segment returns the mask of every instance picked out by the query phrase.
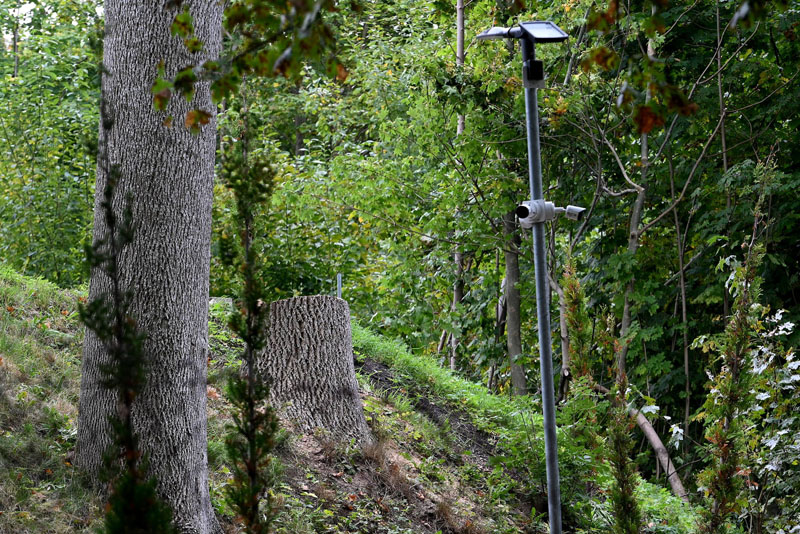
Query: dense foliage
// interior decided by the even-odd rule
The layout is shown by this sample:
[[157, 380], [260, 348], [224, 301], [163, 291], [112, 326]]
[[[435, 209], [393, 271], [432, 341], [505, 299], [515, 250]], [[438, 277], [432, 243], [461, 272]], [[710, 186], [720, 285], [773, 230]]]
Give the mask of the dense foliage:
[[0, 53], [0, 99], [3, 108], [0, 120], [0, 255], [20, 272], [43, 276], [63, 286], [73, 286], [85, 280], [88, 274], [82, 263], [85, 244], [90, 242], [94, 190], [95, 150], [89, 140], [97, 138], [99, 83], [96, 49], [97, 36], [103, 22], [96, 12], [97, 2], [75, 2], [65, 1], [28, 3], [5, 1], [0, 3], [0, 24], [6, 45]]
[[[661, 469], [645, 442], [630, 450], [632, 465], [625, 464], [624, 433], [641, 439], [619, 408], [597, 393], [593, 384], [611, 387], [623, 374], [629, 385], [618, 400], [640, 408], [665, 443], [692, 500], [710, 511], [702, 527], [709, 531], [788, 532], [798, 525], [800, 421], [796, 416], [800, 377], [794, 349], [800, 338], [793, 326], [800, 318], [800, 166], [798, 162], [800, 19], [798, 3], [698, 1], [598, 3], [587, 0], [527, 4], [502, 0], [474, 0], [466, 9], [466, 60], [462, 67], [455, 63], [455, 10], [450, 1], [343, 2], [321, 15], [325, 29], [310, 46], [327, 45], [319, 60], [292, 64], [291, 77], [248, 80], [248, 127], [253, 135], [249, 157], [269, 163], [273, 171], [271, 202], [252, 206], [253, 252], [263, 259], [256, 276], [266, 285], [264, 300], [335, 291], [337, 273], [343, 274], [343, 295], [363, 323], [403, 339], [415, 352], [437, 356], [443, 331], [458, 336], [457, 368], [464, 377], [509, 394], [510, 370], [501, 318], [506, 249], [519, 256], [523, 354], [515, 361], [524, 366], [534, 398], [538, 374], [532, 261], [528, 235], [518, 249], [503, 233], [503, 216], [527, 196], [527, 165], [519, 45], [500, 42], [480, 43], [473, 38], [485, 28], [531, 19], [553, 20], [571, 36], [565, 44], [538, 46], [537, 57], [545, 62], [549, 88], [539, 91], [545, 188], [547, 200], [589, 208], [583, 222], [556, 220], [548, 229], [556, 367], [561, 377], [559, 422], [583, 449], [646, 479], [659, 480]], [[0, 22], [7, 45], [0, 55], [0, 95], [0, 249], [3, 259], [20, 271], [41, 275], [67, 287], [85, 282], [80, 252], [89, 235], [94, 161], [82, 140], [96, 130], [97, 115], [90, 33], [99, 23], [95, 4], [42, 0], [21, 11], [14, 2], [0, 2]], [[237, 198], [222, 182], [215, 191], [211, 293], [221, 297], [235, 294], [243, 276], [225, 267], [241, 252]], [[221, 145], [233, 144], [242, 109], [228, 93], [220, 109]], [[576, 455], [565, 455], [561, 474], [570, 481], [592, 476]], [[577, 506], [576, 524], [591, 525], [591, 506]], [[451, 306], [456, 277], [464, 277], [461, 305]], [[175, 80], [160, 80], [155, 92], [175, 89]], [[756, 288], [742, 301], [743, 276]], [[259, 73], [255, 63], [242, 66], [241, 74]], [[742, 360], [731, 368], [731, 343]], [[270, 56], [261, 67], [275, 70], [276, 57]], [[464, 132], [456, 137], [458, 116], [464, 115]], [[464, 255], [460, 268], [452, 259], [456, 249]], [[191, 31], [178, 29], [178, 36], [191, 41]], [[604, 499], [589, 486], [587, 499]]]

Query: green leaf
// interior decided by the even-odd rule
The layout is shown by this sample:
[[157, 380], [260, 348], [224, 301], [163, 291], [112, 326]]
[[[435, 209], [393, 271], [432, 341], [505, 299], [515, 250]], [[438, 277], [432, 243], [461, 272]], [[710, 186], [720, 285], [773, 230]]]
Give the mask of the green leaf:
[[188, 50], [192, 53], [197, 53], [202, 51], [204, 46], [203, 42], [195, 37], [191, 37], [193, 38], [184, 39], [184, 44]]
[[194, 33], [193, 20], [187, 5], [182, 12], [175, 16], [170, 29], [172, 36], [179, 36], [186, 39], [191, 37]]
[[194, 95], [194, 85], [197, 80], [197, 76], [192, 66], [189, 66], [178, 72], [175, 77], [173, 83], [175, 90], [183, 94], [187, 101], [191, 101]]

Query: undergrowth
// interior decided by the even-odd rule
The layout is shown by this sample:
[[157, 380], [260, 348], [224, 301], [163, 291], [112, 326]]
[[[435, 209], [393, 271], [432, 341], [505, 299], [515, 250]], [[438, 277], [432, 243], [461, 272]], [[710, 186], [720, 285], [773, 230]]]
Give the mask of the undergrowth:
[[[271, 464], [279, 481], [271, 491], [277, 515], [273, 524], [276, 534], [331, 533], [409, 534], [442, 532], [514, 534], [547, 530], [534, 502], [542, 494], [544, 475], [539, 407], [533, 398], [507, 398], [488, 394], [483, 387], [458, 379], [429, 359], [410, 354], [401, 344], [380, 337], [354, 324], [353, 337], [358, 358], [384, 362], [396, 385], [391, 391], [380, 391], [366, 374], [359, 377], [366, 414], [375, 435], [383, 444], [381, 451], [364, 452], [348, 443], [335, 444], [323, 435], [282, 434], [276, 445], [276, 460]], [[0, 265], [0, 513], [0, 531], [21, 534], [90, 533], [101, 521], [101, 499], [88, 490], [70, 461], [75, 442], [82, 334], [76, 312], [81, 293], [63, 291], [48, 283], [21, 277]], [[603, 461], [604, 438], [592, 435], [588, 423], [594, 410], [603, 409], [591, 392], [574, 382], [570, 402], [559, 409], [559, 434], [561, 470], [570, 520], [575, 532], [608, 533], [612, 513], [607, 494], [613, 480]], [[225, 325], [231, 304], [223, 301], [211, 306], [208, 398], [209, 464], [212, 500], [226, 534], [242, 531], [224, 496], [233, 474], [224, 449], [225, 425], [231, 422], [225, 383], [237, 370], [241, 341]], [[636, 489], [647, 533], [692, 533], [694, 513], [662, 487], [642, 482]], [[485, 433], [494, 458], [485, 458], [457, 435], [463, 426], [458, 417], [467, 419]], [[419, 409], [423, 401], [443, 406], [446, 415], [435, 419]]]
[[[537, 509], [546, 509], [546, 502], [541, 502], [545, 489], [545, 477], [541, 409], [533, 397], [504, 397], [491, 394], [482, 386], [460, 378], [443, 368], [431, 357], [412, 355], [401, 342], [381, 338], [354, 322], [352, 326], [354, 348], [358, 357], [375, 359], [391, 367], [411, 396], [438, 397], [451, 406], [463, 410], [477, 427], [497, 437], [497, 455], [491, 460], [497, 469], [489, 475], [490, 491], [495, 500], [507, 500], [514, 492], [524, 494], [533, 506], [533, 514], [537, 515]], [[582, 388], [578, 384], [567, 402], [559, 407], [558, 420], [559, 460], [562, 494], [562, 504], [565, 523], [578, 532], [609, 532], [613, 524], [613, 513], [609, 497], [612, 479], [608, 463], [608, 445], [597, 427], [588, 427], [596, 416], [587, 416], [598, 409], [598, 401], [588, 388]], [[640, 480], [636, 492], [646, 527], [644, 532], [661, 532], [692, 533], [697, 512], [663, 488]], [[605, 404], [599, 400], [599, 409], [605, 409]]]

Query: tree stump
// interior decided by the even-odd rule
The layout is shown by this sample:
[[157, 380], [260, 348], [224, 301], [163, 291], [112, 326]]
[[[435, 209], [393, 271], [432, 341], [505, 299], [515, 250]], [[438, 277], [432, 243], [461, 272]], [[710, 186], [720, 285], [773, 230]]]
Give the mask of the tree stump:
[[345, 300], [329, 296], [308, 296], [277, 301], [271, 304], [269, 320], [269, 341], [258, 362], [258, 370], [270, 384], [270, 403], [282, 417], [297, 425], [302, 431], [312, 431], [320, 427], [336, 438], [354, 438], [361, 443], [371, 440], [371, 435], [365, 419], [354, 369], [349, 307]]

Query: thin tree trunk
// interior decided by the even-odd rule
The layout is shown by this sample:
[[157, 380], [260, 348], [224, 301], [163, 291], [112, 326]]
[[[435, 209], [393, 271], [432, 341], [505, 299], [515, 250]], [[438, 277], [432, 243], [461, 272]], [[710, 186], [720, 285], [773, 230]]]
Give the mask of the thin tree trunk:
[[[673, 211], [676, 234], [676, 243], [678, 260], [681, 312], [685, 388], [684, 419], [684, 436], [688, 438], [691, 400], [689, 348], [688, 329], [688, 321], [684, 254], [685, 252], [680, 223], [676, 207]], [[670, 172], [670, 185], [672, 200], [675, 201], [675, 192], [674, 173]]]
[[12, 38], [12, 46], [14, 61], [13, 77], [16, 78], [18, 77], [19, 69], [19, 55], [18, 51], [19, 35], [19, 1], [17, 4], [17, 9], [15, 13], [15, 18], [13, 31]]
[[519, 238], [516, 232], [516, 223], [513, 211], [503, 215], [503, 226], [505, 238], [504, 257], [505, 257], [506, 283], [505, 289], [507, 346], [511, 373], [513, 393], [517, 395], [526, 395], [527, 387], [524, 368], [514, 360], [522, 353], [521, 332], [521, 318], [520, 314], [521, 300], [518, 286], [520, 279], [520, 271], [518, 257], [518, 242]]
[[[504, 277], [500, 285], [498, 300], [496, 308], [495, 334], [494, 339], [495, 344], [498, 345], [505, 331], [507, 314], [507, 309], [505, 295], [506, 278]], [[497, 361], [493, 359], [489, 369], [487, 387], [490, 392], [493, 393], [496, 379]], [[497, 259], [499, 260], [499, 255]]]
[[[726, 107], [722, 83], [722, 68], [721, 55], [722, 49], [720, 19], [719, 0], [716, 1], [716, 23], [717, 45], [717, 79], [718, 97], [720, 118], [721, 122], [720, 127], [720, 134], [722, 154], [723, 172], [727, 174], [728, 168], [728, 163], [725, 120], [726, 114]], [[730, 294], [728, 289], [725, 285], [723, 288], [723, 317], [727, 318], [729, 314], [729, 306]], [[730, 211], [732, 203], [730, 190], [726, 190], [726, 209], [730, 218]], [[728, 233], [726, 226], [726, 236]]]
[[[455, 312], [463, 299], [464, 283], [464, 265], [463, 256], [460, 250], [456, 250], [454, 257], [454, 261], [456, 265], [456, 280], [454, 284], [453, 298], [451, 310]], [[450, 336], [450, 354], [449, 367], [454, 372], [457, 368], [457, 350], [459, 343], [459, 337], [454, 332]]]
[[[161, 58], [168, 76], [189, 64], [217, 58], [220, 51], [222, 7], [218, 2], [194, 0], [184, 2], [194, 17], [195, 33], [206, 44], [201, 56], [189, 54], [180, 39], [172, 37], [169, 29], [176, 12], [147, 3], [106, 0], [103, 87], [115, 123], [105, 139], [111, 164], [118, 165], [120, 173], [114, 210], [120, 214], [129, 194], [136, 234], [120, 260], [120, 279], [124, 288], [132, 292], [130, 312], [147, 338], [144, 344], [148, 372], [144, 389], [133, 405], [132, 422], [160, 494], [173, 509], [176, 526], [183, 532], [197, 534], [221, 532], [209, 497], [207, 465], [206, 405], [207, 325], [212, 194], [215, 156], [215, 120], [208, 82], [197, 84], [193, 103], [173, 97], [167, 113], [179, 117], [197, 106], [213, 114], [211, 122], [196, 136], [181, 126], [167, 128], [163, 124], [167, 114], [153, 111], [151, 88]], [[102, 386], [100, 367], [108, 361], [108, 355], [95, 335], [87, 330], [83, 351], [80, 408], [76, 463], [98, 482], [104, 454], [111, 444], [108, 418], [117, 411], [117, 395]], [[106, 234], [100, 205], [107, 178], [99, 167], [96, 187], [94, 240]], [[90, 300], [110, 291], [109, 279], [95, 270], [90, 281]]]
[[[617, 381], [620, 381], [621, 375], [625, 373], [628, 348], [628, 342], [627, 338], [632, 320], [632, 295], [635, 290], [635, 280], [632, 278], [626, 287], [624, 297], [623, 311], [620, 331], [621, 347], [617, 355]], [[646, 189], [642, 187], [638, 192], [630, 217], [628, 250], [630, 257], [634, 258], [640, 242], [639, 230], [646, 196]], [[647, 144], [647, 134], [642, 134], [642, 173], [644, 179], [646, 174]]]
[[[505, 331], [506, 324], [507, 310], [505, 295], [506, 278], [504, 277], [501, 281], [496, 309], [495, 333], [494, 342], [498, 345]], [[490, 366], [488, 374], [487, 386], [488, 392], [494, 392], [497, 372], [497, 361], [493, 360]], [[499, 271], [499, 253], [496, 257], [496, 266]]]
[[[456, 62], [457, 68], [459, 71], [463, 67], [465, 59], [465, 48], [464, 41], [465, 39], [464, 18], [465, 13], [464, 0], [457, 0], [456, 12], [457, 18], [457, 39]], [[463, 133], [465, 125], [465, 119], [464, 115], [459, 115], [458, 118], [457, 131], [457, 135], [461, 135]]]
[[294, 153], [295, 157], [300, 156], [305, 146], [304, 138], [301, 127], [305, 122], [307, 118], [303, 115], [298, 113], [294, 118], [295, 136]]
[[[688, 502], [688, 494], [684, 487], [675, 467], [670, 458], [667, 450], [659, 436], [646, 416], [643, 414], [630, 403], [627, 408], [629, 414], [634, 418], [637, 425], [643, 433], [648, 442], [653, 449], [667, 477], [669, 483], [674, 494], [686, 502]], [[606, 395], [610, 394], [610, 390], [599, 384], [595, 384], [594, 388], [598, 391]]]
[[437, 354], [440, 354], [442, 350], [444, 350], [445, 346], [448, 346], [447, 343], [449, 339], [449, 334], [447, 330], [443, 330], [438, 343], [437, 346]]
[[550, 285], [554, 290], [558, 296], [560, 337], [562, 358], [562, 365], [558, 387], [558, 394], [557, 403], [562, 402], [567, 396], [571, 379], [570, 364], [570, 353], [569, 336], [567, 320], [566, 298], [563, 290], [559, 284], [550, 275]]
[[[464, 46], [464, 0], [457, 0], [456, 14], [457, 16], [457, 40], [456, 61], [457, 69], [463, 68], [465, 55]], [[463, 254], [458, 248], [454, 255], [454, 260], [456, 264], [457, 274], [457, 278], [454, 287], [452, 310], [455, 311], [460, 304], [463, 297], [464, 286], [463, 275]], [[450, 340], [450, 361], [449, 366], [451, 370], [455, 371], [457, 367], [457, 349], [459, 342], [459, 337], [452, 333]], [[465, 125], [465, 117], [458, 114], [456, 135], [459, 136], [463, 133]]]
[[[629, 232], [628, 251], [632, 261], [640, 244], [640, 228], [645, 205], [649, 163], [648, 134], [643, 132], [640, 139], [641, 145], [640, 159], [641, 167], [641, 177], [629, 222]], [[635, 279], [631, 278], [626, 288], [624, 296], [623, 313], [620, 330], [621, 348], [617, 355], [617, 382], [621, 381], [622, 375], [626, 374], [626, 363], [629, 344], [627, 338], [632, 320], [632, 296], [635, 289]], [[648, 39], [647, 52], [649, 57], [655, 57], [655, 45], [653, 39]], [[655, 3], [651, 8], [652, 15], [656, 15], [657, 7]], [[651, 95], [648, 87], [646, 98], [646, 102], [650, 101]]]

